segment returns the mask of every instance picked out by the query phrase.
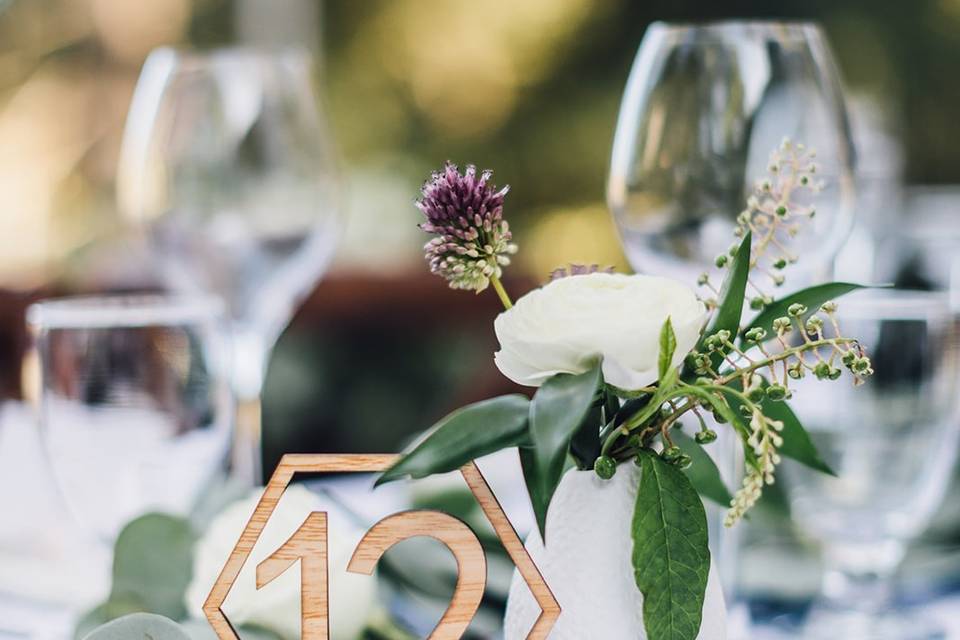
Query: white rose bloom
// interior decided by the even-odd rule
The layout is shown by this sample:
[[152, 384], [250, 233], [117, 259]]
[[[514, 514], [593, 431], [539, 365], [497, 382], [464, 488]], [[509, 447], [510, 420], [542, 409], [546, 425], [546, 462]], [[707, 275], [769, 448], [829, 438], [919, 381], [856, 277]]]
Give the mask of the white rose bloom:
[[501, 348], [495, 355], [495, 364], [506, 377], [522, 385], [539, 386], [556, 373], [581, 373], [589, 369], [599, 356], [603, 358], [602, 371], [606, 382], [622, 389], [633, 390], [655, 382], [658, 376], [659, 334], [669, 316], [678, 342], [672, 363], [677, 367], [696, 343], [705, 317], [705, 309], [692, 289], [675, 280], [656, 276], [600, 273], [562, 277], [521, 297], [512, 308], [500, 314], [495, 321], [495, 331]]
[[[341, 508], [302, 486], [294, 484], [287, 488], [238, 577], [222, 608], [228, 619], [235, 624], [256, 624], [276, 633], [286, 640], [300, 639], [300, 567], [298, 563], [259, 590], [255, 586], [256, 566], [279, 548], [300, 526], [311, 511], [325, 511], [328, 515], [328, 557], [331, 640], [356, 640], [376, 607], [376, 577], [346, 572], [346, 566], [363, 533]], [[257, 489], [248, 497], [229, 506], [215, 518], [195, 548], [193, 575], [186, 597], [189, 609], [195, 617], [203, 619], [202, 606], [262, 494], [262, 489]]]

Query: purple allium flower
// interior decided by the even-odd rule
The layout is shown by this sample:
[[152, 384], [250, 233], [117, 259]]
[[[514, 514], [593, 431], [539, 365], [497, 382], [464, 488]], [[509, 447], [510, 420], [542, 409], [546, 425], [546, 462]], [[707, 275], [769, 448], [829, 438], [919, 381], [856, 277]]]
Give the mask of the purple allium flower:
[[491, 278], [500, 278], [503, 266], [510, 264], [509, 256], [517, 251], [507, 222], [502, 217], [504, 199], [509, 187], [498, 190], [490, 181], [493, 172], [487, 170], [477, 175], [476, 167], [469, 164], [462, 176], [456, 166], [448, 161], [443, 170], [432, 174], [431, 179], [422, 186], [422, 198], [415, 203], [428, 219], [419, 228], [436, 236], [424, 245], [425, 255], [432, 272], [446, 278], [451, 288], [481, 291], [489, 286]]

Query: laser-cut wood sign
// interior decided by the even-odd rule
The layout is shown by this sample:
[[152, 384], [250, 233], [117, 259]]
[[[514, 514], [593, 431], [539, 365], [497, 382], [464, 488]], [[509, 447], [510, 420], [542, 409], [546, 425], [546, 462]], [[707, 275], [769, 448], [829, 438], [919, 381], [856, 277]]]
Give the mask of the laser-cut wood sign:
[[[349, 572], [371, 575], [377, 562], [390, 547], [403, 540], [420, 536], [433, 537], [448, 546], [457, 561], [458, 578], [450, 604], [427, 640], [456, 640], [462, 637], [480, 605], [486, 582], [486, 558], [476, 534], [462, 521], [439, 511], [415, 510], [402, 512], [385, 517], [368, 530], [357, 546], [347, 567]], [[281, 497], [296, 473], [353, 472], [376, 472], [385, 470], [397, 460], [397, 455], [333, 454], [286, 454], [281, 460], [204, 604], [203, 611], [220, 640], [241, 640], [221, 608]], [[259, 590], [299, 561], [301, 565], [301, 640], [329, 640], [329, 618], [327, 537], [328, 533], [327, 513], [313, 512], [285, 543], [256, 567], [256, 586]], [[477, 466], [472, 461], [461, 468], [461, 474], [504, 547], [541, 607], [541, 614], [526, 637], [530, 640], [542, 640], [547, 637], [560, 613], [559, 605]]]

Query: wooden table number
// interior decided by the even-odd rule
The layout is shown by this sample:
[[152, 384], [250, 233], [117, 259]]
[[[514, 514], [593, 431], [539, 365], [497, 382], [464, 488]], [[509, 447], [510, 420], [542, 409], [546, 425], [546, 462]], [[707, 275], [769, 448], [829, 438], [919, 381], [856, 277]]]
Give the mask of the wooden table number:
[[[428, 640], [455, 640], [462, 637], [480, 605], [486, 582], [486, 558], [476, 534], [462, 521], [439, 511], [415, 510], [398, 513], [385, 517], [368, 530], [356, 547], [347, 568], [349, 572], [371, 575], [378, 561], [390, 547], [407, 538], [426, 536], [439, 540], [449, 548], [458, 563], [458, 578], [450, 603]], [[296, 473], [351, 472], [376, 472], [385, 470], [397, 460], [396, 455], [366, 455], [288, 454], [283, 457], [205, 602], [203, 611], [220, 640], [241, 640], [221, 607], [286, 488]], [[301, 640], [329, 640], [327, 536], [327, 513], [313, 512], [284, 544], [256, 567], [256, 585], [259, 590], [299, 561], [301, 565]], [[527, 637], [531, 640], [541, 640], [547, 637], [560, 613], [560, 607], [475, 463], [471, 462], [461, 468], [462, 475], [512, 560], [531, 590], [542, 611]]]

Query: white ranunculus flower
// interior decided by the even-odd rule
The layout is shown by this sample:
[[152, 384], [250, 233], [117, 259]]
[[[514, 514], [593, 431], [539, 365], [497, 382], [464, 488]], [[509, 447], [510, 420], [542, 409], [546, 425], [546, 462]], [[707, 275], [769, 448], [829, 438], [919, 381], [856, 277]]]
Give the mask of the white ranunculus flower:
[[529, 386], [539, 386], [556, 373], [581, 373], [589, 369], [599, 356], [603, 358], [602, 370], [606, 382], [622, 389], [633, 390], [656, 382], [658, 375], [659, 335], [666, 318], [670, 317], [678, 341], [673, 363], [678, 366], [696, 343], [705, 317], [705, 309], [692, 289], [675, 280], [656, 276], [600, 273], [562, 277], [521, 297], [512, 308], [500, 314], [495, 321], [495, 331], [501, 348], [495, 355], [495, 363], [504, 375], [515, 382]]
[[[259, 590], [255, 586], [255, 567], [286, 542], [313, 510], [328, 513], [328, 558], [331, 640], [356, 640], [376, 607], [376, 577], [346, 572], [346, 567], [353, 552], [364, 532], [356, 526], [343, 509], [300, 485], [292, 485], [287, 488], [232, 588], [222, 608], [229, 620], [236, 624], [256, 624], [276, 633], [286, 640], [297, 640], [300, 636], [300, 567], [298, 563]], [[202, 605], [251, 515], [262, 493], [262, 489], [257, 489], [248, 497], [229, 506], [215, 518], [195, 547], [193, 577], [187, 592], [187, 604], [193, 615], [203, 620]]]

